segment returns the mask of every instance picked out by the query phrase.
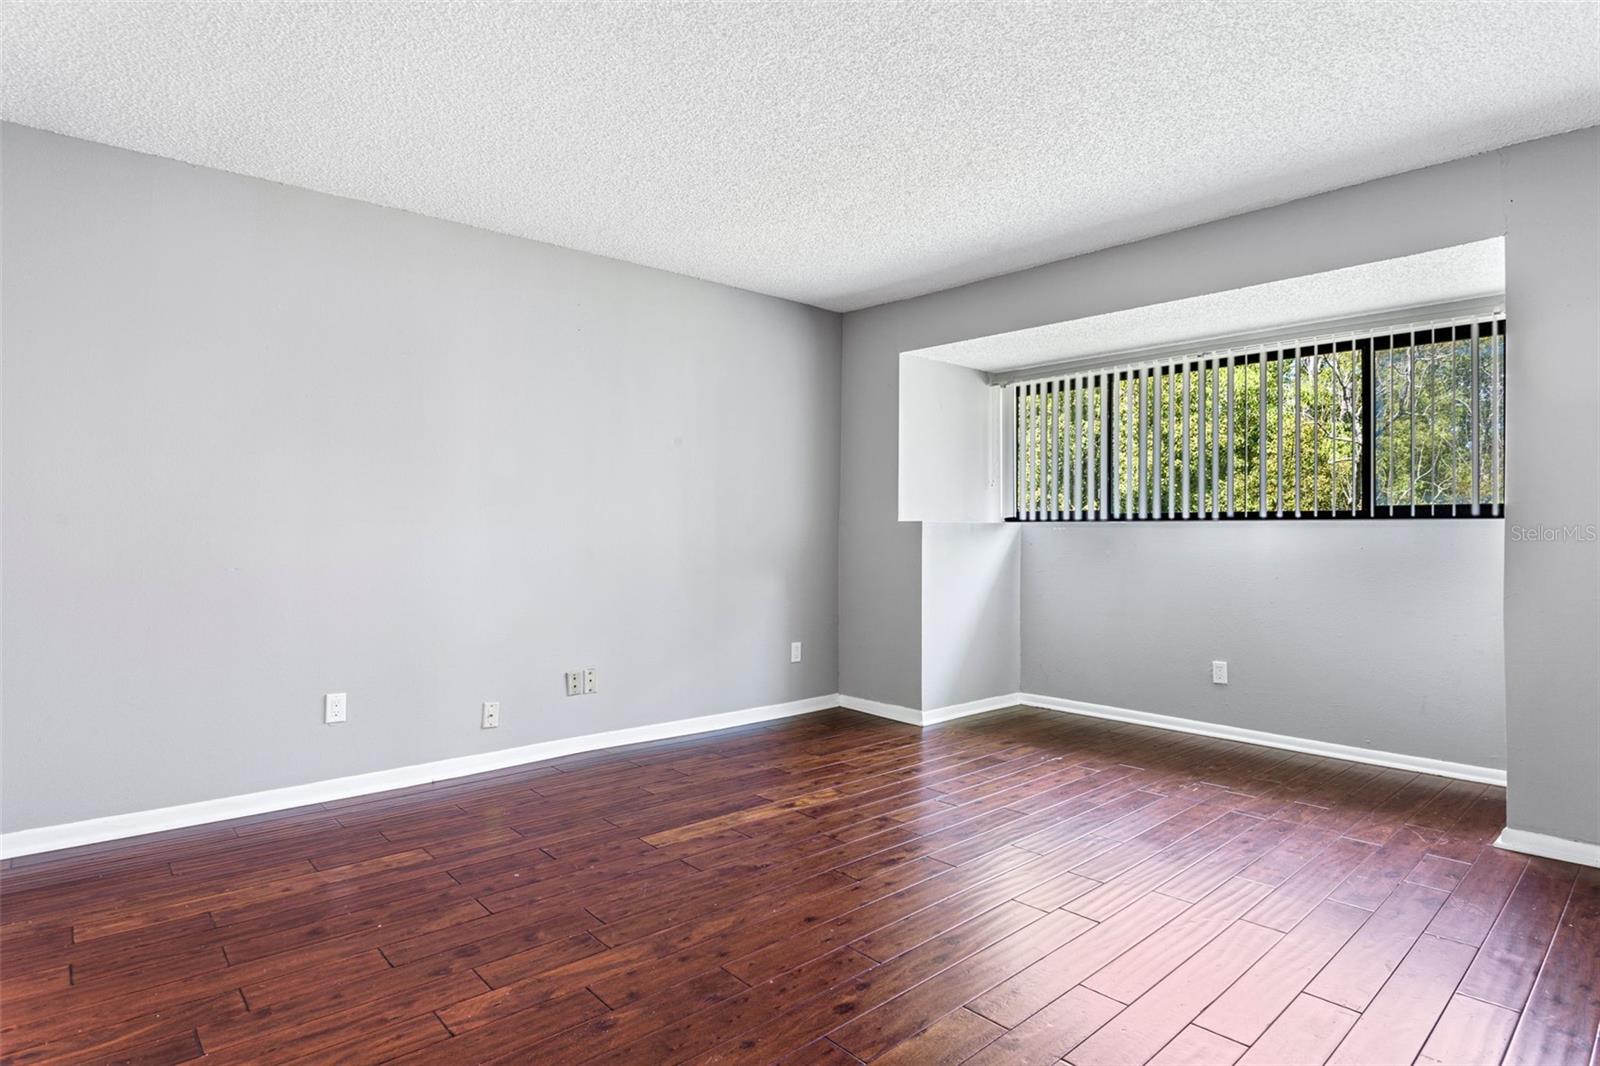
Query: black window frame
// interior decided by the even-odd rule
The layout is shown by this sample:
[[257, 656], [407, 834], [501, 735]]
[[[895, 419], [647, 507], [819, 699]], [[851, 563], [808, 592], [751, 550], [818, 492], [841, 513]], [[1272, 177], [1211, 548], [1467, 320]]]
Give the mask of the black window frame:
[[[1488, 329], [1501, 338], [1501, 353], [1509, 353], [1507, 321], [1503, 314], [1444, 326], [1401, 330], [1313, 344], [1273, 347], [1211, 360], [1215, 366], [1243, 366], [1279, 359], [1326, 355], [1354, 350], [1360, 353], [1362, 418], [1359, 485], [1362, 497], [1357, 508], [1350, 510], [1282, 511], [1261, 509], [1144, 515], [1099, 513], [1090, 518], [1048, 517], [1025, 517], [1018, 511], [1015, 487], [1018, 464], [1015, 449], [1022, 436], [1021, 405], [1013, 405], [1012, 514], [1003, 521], [1025, 524], [1078, 524], [1090, 522], [1318, 521], [1444, 519], [1505, 520], [1509, 503], [1501, 482], [1502, 502], [1480, 504], [1479, 513], [1473, 514], [1471, 503], [1376, 505], [1374, 483], [1376, 440], [1374, 359], [1376, 351], [1471, 339], [1474, 331]], [[1102, 389], [1099, 413], [1105, 439], [1102, 447], [1114, 455], [1118, 446], [1117, 419], [1113, 416], [1114, 388]], [[1198, 372], [1208, 359], [1199, 357], [1173, 360], [1155, 372], [1164, 374], [1179, 366], [1186, 372]], [[1505, 407], [1510, 375], [1507, 369], [1502, 375], [1499, 399], [1501, 415], [1501, 452], [1505, 449]], [[1107, 367], [1108, 381], [1125, 382], [1133, 370]], [[1433, 337], [1448, 329], [1450, 337]], [[1509, 354], [1501, 355], [1509, 367]]]

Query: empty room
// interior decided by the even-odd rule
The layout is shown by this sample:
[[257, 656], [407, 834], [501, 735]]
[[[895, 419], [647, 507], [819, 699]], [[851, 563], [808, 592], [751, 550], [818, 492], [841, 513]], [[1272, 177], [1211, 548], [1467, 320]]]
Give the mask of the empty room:
[[970, 1066], [1598, 1066], [1600, 1024], [1600, 2], [914, 1], [231, 2], [0, 2], [0, 1063], [562, 1063]]

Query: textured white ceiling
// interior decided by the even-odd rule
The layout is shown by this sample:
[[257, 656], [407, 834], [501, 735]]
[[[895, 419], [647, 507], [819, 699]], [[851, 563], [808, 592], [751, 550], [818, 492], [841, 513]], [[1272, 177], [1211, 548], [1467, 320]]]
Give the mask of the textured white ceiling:
[[921, 293], [1547, 134], [1600, 122], [1600, 11], [1594, 3], [801, 3], [4, 3], [2, 115], [30, 126], [392, 206], [844, 310]]
[[1388, 260], [951, 343], [904, 353], [992, 373], [1197, 341], [1246, 335], [1309, 323], [1351, 318], [1399, 308], [1410, 308], [1504, 295], [1504, 238], [1492, 239]]

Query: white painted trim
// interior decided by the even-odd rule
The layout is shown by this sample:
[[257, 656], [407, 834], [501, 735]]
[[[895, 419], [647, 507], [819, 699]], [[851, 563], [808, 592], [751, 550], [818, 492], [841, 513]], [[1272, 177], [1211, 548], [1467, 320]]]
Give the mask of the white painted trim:
[[1552, 859], [1600, 868], [1600, 844], [1583, 842], [1506, 827], [1495, 841], [1496, 848]]
[[1013, 706], [1025, 701], [1021, 694], [1013, 693], [934, 709], [922, 710], [846, 695], [839, 695], [839, 706], [912, 725], [927, 726]]
[[908, 724], [919, 726], [923, 724], [922, 712], [912, 708], [842, 694], [837, 697], [838, 706]]
[[1153, 713], [1034, 694], [1020, 694], [1014, 699], [1023, 704], [1080, 715], [1126, 722], [1274, 748], [1324, 756], [1355, 762], [1409, 770], [1440, 776], [1504, 786], [1507, 778], [1504, 770], [1296, 737]]
[[[1014, 706], [1023, 705], [1272, 747], [1504, 786], [1505, 771], [1312, 740], [1127, 709], [1025, 693], [1012, 693], [924, 711], [862, 698], [835, 694], [706, 716], [537, 743], [388, 770], [176, 806], [0, 834], [0, 857], [13, 857], [209, 823], [473, 775], [587, 751], [696, 734], [795, 716], [839, 706], [916, 726], [932, 725]], [[1496, 844], [1504, 848], [1600, 867], [1600, 846], [1507, 829]]]
[[1014, 706], [1027, 706], [1129, 723], [1356, 762], [1415, 771], [1445, 777], [1504, 786], [1507, 778], [1503, 770], [1309, 739], [1081, 701], [1018, 692], [925, 711], [844, 695], [839, 696], [839, 706], [918, 726], [927, 726]]
[[998, 696], [922, 711], [922, 725], [931, 725], [979, 714], [1020, 705], [1026, 702], [1026, 698], [1020, 693], [1011, 693]]
[[791, 717], [840, 706], [842, 701], [836, 693], [791, 702], [555, 740], [398, 768], [192, 803], [0, 834], [0, 857], [9, 858], [242, 817], [467, 776], [588, 751], [690, 735]]

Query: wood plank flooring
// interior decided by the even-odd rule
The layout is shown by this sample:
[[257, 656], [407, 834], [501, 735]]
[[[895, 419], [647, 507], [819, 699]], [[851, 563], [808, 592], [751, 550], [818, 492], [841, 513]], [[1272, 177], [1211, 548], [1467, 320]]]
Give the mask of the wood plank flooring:
[[1461, 1063], [1594, 1064], [1600, 1014], [1600, 871], [1506, 853], [1489, 845], [1503, 823], [1503, 791], [1491, 787], [1018, 707], [924, 731], [840, 710], [717, 734], [574, 756], [479, 777], [12, 861], [0, 869], [0, 1051], [5, 1062], [746, 1063], [910, 1064]]

